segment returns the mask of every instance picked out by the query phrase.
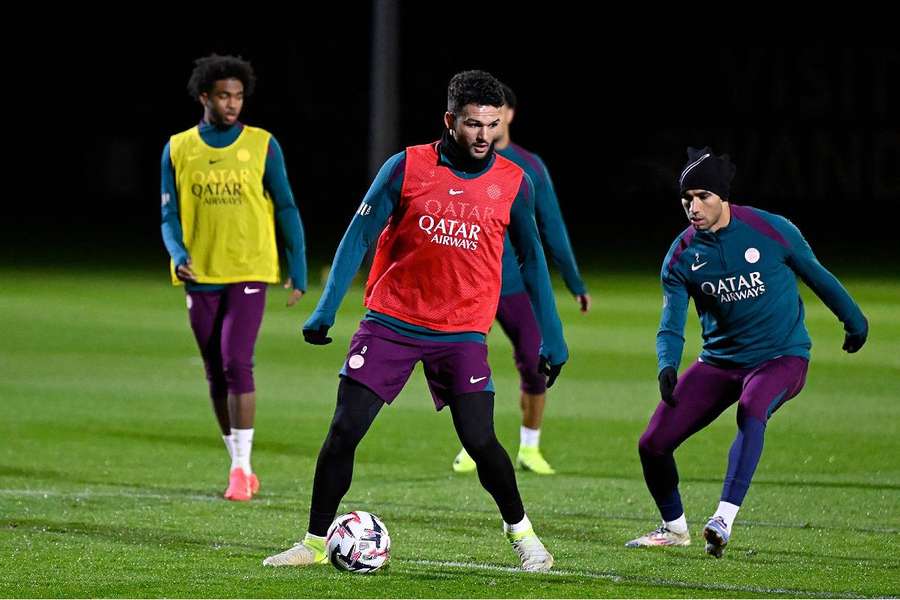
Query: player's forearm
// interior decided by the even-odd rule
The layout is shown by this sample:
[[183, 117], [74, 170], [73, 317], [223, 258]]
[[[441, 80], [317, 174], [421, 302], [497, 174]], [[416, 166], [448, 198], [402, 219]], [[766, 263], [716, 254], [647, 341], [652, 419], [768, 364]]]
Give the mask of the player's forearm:
[[548, 227], [542, 235], [550, 251], [552, 261], [559, 270], [567, 287], [572, 294], [577, 295], [586, 293], [586, 288], [579, 271], [571, 244], [564, 224], [560, 222], [557, 227]]
[[188, 263], [189, 255], [183, 243], [183, 234], [181, 226], [177, 219], [173, 222], [164, 219], [161, 227], [164, 244], [174, 264], [178, 266]]
[[176, 266], [182, 265], [188, 262], [189, 255], [183, 241], [183, 231], [178, 213], [177, 196], [173, 190], [169, 192], [163, 191], [162, 195], [161, 222], [161, 231], [164, 244], [171, 258]]
[[542, 347], [541, 354], [547, 357], [553, 365], [568, 361], [568, 351], [563, 335], [561, 322], [558, 313], [545, 261], [527, 260], [523, 267], [523, 278], [542, 333]]
[[511, 224], [510, 235], [521, 265], [522, 276], [542, 333], [542, 346], [541, 353], [549, 359], [552, 364], [559, 364], [568, 360], [568, 351], [563, 336], [562, 325], [559, 317], [545, 258], [533, 220], [521, 218], [518, 223]]
[[305, 292], [307, 288], [307, 269], [305, 251], [305, 238], [302, 223], [288, 178], [282, 149], [273, 136], [270, 140], [263, 179], [263, 184], [270, 194], [275, 208], [275, 218], [282, 233], [289, 272], [294, 288]]
[[804, 256], [795, 260], [794, 266], [801, 278], [844, 325], [845, 330], [849, 333], [861, 333], [866, 327], [866, 321], [860, 308], [849, 293], [835, 276], [823, 266], [818, 261], [814, 256]]
[[846, 331], [853, 334], [862, 333], [867, 327], [866, 321], [859, 307], [836, 277], [821, 265], [810, 246], [796, 226], [784, 217], [769, 216], [772, 226], [788, 241], [789, 252], [787, 256], [787, 264], [813, 291], [843, 324]]
[[685, 340], [684, 335], [689, 299], [685, 288], [671, 275], [664, 275], [662, 280], [663, 296], [663, 308], [656, 340], [656, 347], [658, 362], [658, 372], [667, 367], [678, 369], [682, 358]]
[[295, 206], [281, 208], [276, 212], [275, 216], [280, 228], [284, 242], [286, 257], [293, 288], [306, 292], [307, 288], [307, 269], [304, 231], [299, 212]]
[[541, 236], [549, 250], [552, 261], [559, 270], [567, 287], [572, 294], [579, 295], [587, 292], [579, 271], [567, 229], [555, 190], [546, 167], [543, 167], [543, 178], [542, 183], [536, 183], [535, 211]]
[[320, 325], [332, 326], [337, 312], [368, 249], [368, 245], [357, 216], [351, 224], [340, 243], [333, 260], [330, 272], [322, 295], [313, 314], [310, 318], [310, 322], [315, 321]]
[[303, 328], [317, 328], [323, 325], [333, 326], [336, 313], [370, 245], [374, 243], [384, 228], [399, 199], [402, 188], [405, 159], [405, 153], [399, 153], [387, 160], [380, 170], [355, 214], [336, 252], [324, 291], [315, 311]]
[[675, 333], [676, 332], [661, 329], [657, 334], [656, 345], [656, 349], [658, 361], [658, 369], [657, 373], [668, 367], [672, 367], [678, 369], [682, 358], [684, 345], [684, 337]]
[[177, 189], [175, 183], [174, 170], [170, 158], [169, 145], [166, 144], [163, 151], [161, 165], [161, 231], [164, 244], [176, 267], [188, 263], [189, 255], [183, 241], [183, 231], [180, 220]]
[[269, 142], [268, 150], [263, 177], [263, 185], [270, 192], [276, 211], [297, 207], [287, 175], [286, 166], [282, 150], [276, 139], [272, 137]]
[[[366, 197], [353, 219], [337, 249], [323, 294], [308, 324], [317, 326], [326, 325], [333, 325], [336, 313], [371, 244], [375, 241], [387, 222], [395, 202], [388, 194], [370, 193]], [[369, 202], [375, 202], [374, 209]]]

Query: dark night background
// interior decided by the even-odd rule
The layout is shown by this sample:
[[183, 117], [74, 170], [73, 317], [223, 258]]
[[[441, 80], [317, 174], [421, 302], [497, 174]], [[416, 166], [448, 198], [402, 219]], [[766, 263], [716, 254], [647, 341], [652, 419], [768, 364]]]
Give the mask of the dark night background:
[[[695, 48], [677, 45], [653, 46], [589, 39], [564, 29], [519, 44], [512, 35], [490, 44], [490, 38], [420, 26], [429, 16], [413, 2], [399, 3], [396, 35], [390, 36], [396, 52], [396, 124], [390, 126], [395, 145], [378, 162], [404, 147], [439, 137], [448, 79], [457, 71], [473, 68], [489, 70], [516, 90], [520, 101], [512, 139], [542, 156], [551, 171], [579, 261], [599, 268], [657, 268], [672, 239], [685, 225], [674, 182], [685, 161], [685, 146], [707, 144], [731, 155], [738, 168], [731, 201], [779, 212], [796, 222], [825, 264], [870, 267], [874, 256], [895, 270], [900, 251], [892, 214], [900, 198], [900, 49], [831, 46]], [[184, 91], [194, 58], [213, 52], [240, 54], [252, 61], [258, 76], [257, 93], [245, 104], [242, 121], [271, 130], [284, 148], [290, 178], [304, 223], [311, 262], [328, 262], [371, 179], [368, 141], [380, 125], [370, 117], [373, 10], [366, 5], [343, 18], [340, 27], [303, 26], [295, 35], [247, 38], [212, 29], [209, 35], [173, 35], [171, 40], [75, 36], [35, 53], [20, 74], [21, 88], [46, 90], [7, 118], [16, 135], [17, 176], [6, 182], [14, 196], [3, 222], [3, 261], [22, 264], [47, 263], [64, 267], [81, 262], [157, 266], [164, 282], [167, 258], [159, 233], [159, 160], [167, 137], [198, 122], [202, 109]]]

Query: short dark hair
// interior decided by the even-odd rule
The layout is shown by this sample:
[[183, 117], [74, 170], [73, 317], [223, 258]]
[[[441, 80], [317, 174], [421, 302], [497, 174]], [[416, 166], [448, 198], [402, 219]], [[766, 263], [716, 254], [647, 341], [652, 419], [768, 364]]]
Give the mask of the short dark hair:
[[240, 80], [243, 84], [245, 97], [250, 96], [254, 90], [256, 79], [251, 63], [239, 56], [221, 55], [214, 54], [194, 60], [195, 66], [191, 74], [187, 87], [189, 95], [195, 99], [204, 93], [209, 93], [214, 86], [216, 81], [233, 78]]
[[507, 107], [512, 109], [516, 109], [517, 105], [517, 98], [513, 90], [505, 83], [501, 82], [501, 85], [504, 97], [504, 100]]
[[471, 104], [501, 107], [504, 103], [504, 97], [501, 83], [490, 73], [479, 70], [470, 70], [455, 74], [449, 82], [447, 96], [447, 111], [456, 114], [466, 105]]

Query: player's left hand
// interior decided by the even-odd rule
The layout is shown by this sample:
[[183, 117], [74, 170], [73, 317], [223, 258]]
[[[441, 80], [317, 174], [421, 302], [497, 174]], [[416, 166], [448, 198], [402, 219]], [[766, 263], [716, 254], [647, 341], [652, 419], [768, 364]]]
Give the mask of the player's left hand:
[[548, 377], [547, 386], [549, 389], [553, 385], [560, 373], [562, 368], [565, 363], [560, 363], [555, 365], [551, 365], [545, 356], [540, 356], [539, 361], [538, 371]]
[[845, 333], [845, 339], [842, 348], [845, 351], [849, 353], [854, 353], [860, 350], [867, 340], [868, 330], [868, 321], [864, 319], [864, 327], [862, 332], [853, 334], [849, 333]]
[[287, 307], [291, 307], [295, 305], [300, 299], [304, 295], [303, 291], [297, 289], [293, 289], [292, 279], [288, 278], [283, 287], [286, 289], [291, 290], [286, 305]]
[[588, 312], [592, 305], [592, 299], [589, 293], [585, 293], [574, 296], [576, 300], [580, 306], [580, 310], [583, 314]]

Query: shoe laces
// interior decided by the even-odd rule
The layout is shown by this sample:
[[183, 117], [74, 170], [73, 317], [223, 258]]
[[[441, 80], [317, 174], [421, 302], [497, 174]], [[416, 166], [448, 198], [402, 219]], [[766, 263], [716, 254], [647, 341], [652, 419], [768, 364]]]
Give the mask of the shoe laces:
[[521, 558], [529, 558], [533, 559], [537, 557], [544, 558], [548, 553], [540, 539], [533, 535], [512, 541], [511, 543]]

